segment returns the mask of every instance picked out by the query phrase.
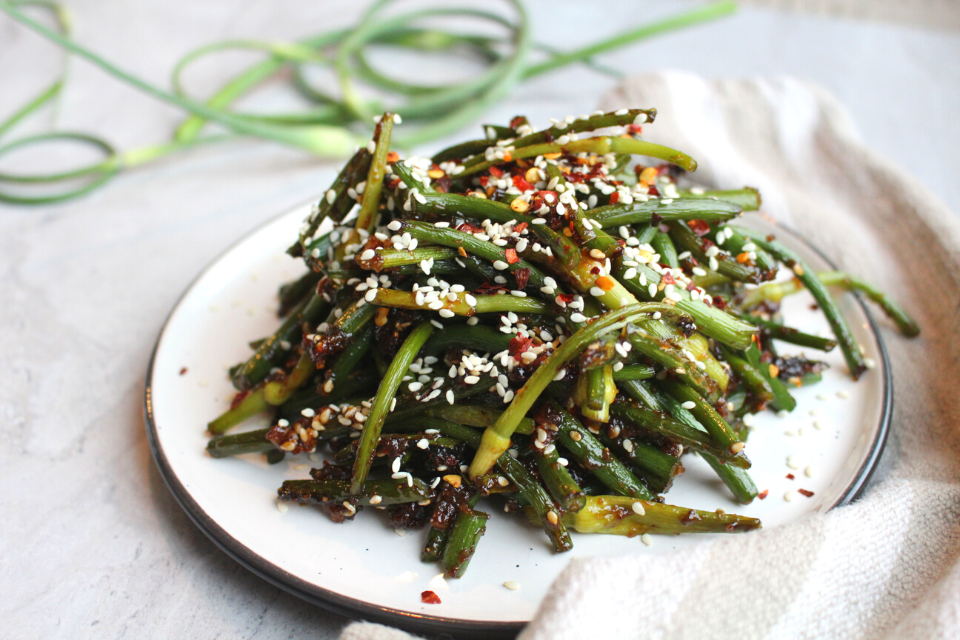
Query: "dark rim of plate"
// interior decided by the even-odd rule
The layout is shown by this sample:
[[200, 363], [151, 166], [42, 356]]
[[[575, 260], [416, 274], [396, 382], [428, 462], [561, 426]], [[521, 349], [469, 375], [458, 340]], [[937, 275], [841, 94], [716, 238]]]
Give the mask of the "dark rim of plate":
[[[207, 272], [237, 245], [258, 233], [266, 226], [302, 207], [298, 208], [270, 220], [246, 234], [219, 255], [199, 273], [179, 298], [165, 320], [148, 363], [144, 397], [144, 417], [150, 449], [164, 481], [188, 516], [204, 534], [229, 556], [262, 579], [304, 600], [348, 617], [396, 626], [415, 632], [437, 634], [453, 634], [457, 637], [498, 638], [515, 636], [524, 628], [526, 621], [490, 622], [434, 616], [380, 606], [343, 595], [307, 582], [275, 565], [240, 542], [224, 529], [202, 509], [176, 475], [158, 441], [157, 426], [153, 413], [152, 398], [152, 384], [154, 361], [168, 323], [184, 299]], [[893, 405], [893, 384], [888, 354], [876, 322], [860, 295], [856, 293], [855, 298], [866, 317], [880, 357], [883, 386], [881, 414], [879, 424], [867, 454], [852, 482], [831, 508], [848, 504], [860, 497], [874, 472], [887, 440]], [[791, 229], [764, 217], [766, 222], [780, 227], [835, 269], [834, 263], [822, 252]]]

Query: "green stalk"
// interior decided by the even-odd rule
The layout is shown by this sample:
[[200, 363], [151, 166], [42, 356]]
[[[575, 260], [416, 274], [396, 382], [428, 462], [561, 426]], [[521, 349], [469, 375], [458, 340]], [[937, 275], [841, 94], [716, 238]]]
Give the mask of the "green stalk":
[[680, 189], [681, 198], [700, 199], [710, 199], [723, 201], [741, 207], [743, 211], [755, 211], [759, 209], [762, 203], [761, 197], [758, 189], [749, 187], [737, 190], [708, 190], [701, 193], [694, 193], [687, 189]]
[[452, 348], [467, 348], [480, 353], [488, 353], [495, 354], [507, 349], [513, 336], [505, 334], [491, 327], [479, 324], [474, 326], [466, 325], [452, 325], [447, 327], [441, 332], [433, 336], [424, 347], [424, 354], [438, 356], [445, 353]]
[[[471, 405], [440, 405], [427, 409], [424, 413], [429, 416], [472, 427], [484, 428], [494, 425], [502, 412], [494, 408]], [[514, 433], [529, 435], [535, 431], [536, 425], [532, 419], [525, 417], [521, 421]], [[446, 331], [454, 327], [449, 327]]]
[[654, 216], [663, 221], [685, 221], [695, 219], [709, 221], [725, 221], [736, 217], [743, 211], [739, 206], [726, 202], [684, 198], [676, 198], [667, 203], [660, 199], [652, 199], [645, 202], [635, 201], [631, 204], [618, 204], [602, 206], [589, 210], [590, 217], [596, 220], [605, 228], [618, 227], [624, 225], [649, 224], [654, 220]]
[[384, 479], [370, 480], [354, 490], [348, 482], [339, 480], [285, 480], [277, 493], [281, 501], [293, 501], [303, 504], [340, 504], [347, 500], [355, 505], [372, 506], [386, 506], [421, 501], [431, 498], [431, 489], [419, 479], [413, 478], [411, 484], [404, 480]]
[[747, 321], [760, 327], [772, 338], [788, 343], [828, 352], [834, 349], [837, 345], [835, 340], [805, 333], [793, 328], [777, 323], [765, 320], [754, 315], [745, 314], [741, 316]]
[[379, 211], [380, 198], [387, 165], [387, 155], [390, 149], [391, 138], [394, 122], [393, 115], [389, 112], [385, 112], [376, 128], [374, 136], [376, 144], [361, 201], [361, 207], [355, 226], [357, 232], [364, 230], [369, 233], [373, 231]]
[[361, 434], [350, 489], [351, 494], [359, 492], [366, 481], [384, 421], [403, 378], [420, 349], [433, 332], [433, 326], [428, 322], [423, 322], [410, 333], [391, 363], [379, 387]]
[[534, 458], [544, 484], [554, 499], [564, 511], [578, 511], [585, 506], [585, 495], [583, 491], [571, 475], [566, 466], [559, 463], [559, 455], [555, 449], [549, 453], [534, 449]]
[[315, 292], [304, 301], [288, 316], [275, 333], [262, 342], [251, 357], [232, 376], [232, 382], [238, 390], [248, 389], [264, 380], [272, 369], [280, 364], [288, 357], [293, 346], [299, 344], [302, 334], [302, 328], [305, 323], [314, 328], [329, 311], [331, 305], [319, 293]]
[[215, 437], [209, 440], [206, 448], [209, 455], [214, 458], [222, 458], [251, 453], [264, 453], [275, 449], [275, 445], [266, 439], [269, 428], [231, 435]]
[[652, 500], [655, 496], [646, 485], [639, 479], [618, 459], [608, 454], [605, 448], [590, 431], [581, 425], [572, 415], [561, 408], [556, 402], [549, 401], [550, 418], [558, 429], [559, 440], [562, 446], [570, 452], [577, 462], [612, 491], [623, 496]]
[[563, 516], [564, 522], [580, 533], [600, 533], [632, 537], [647, 533], [658, 534], [711, 533], [734, 533], [745, 532], [761, 528], [759, 519], [720, 512], [696, 510], [648, 501], [639, 501], [641, 516], [634, 505], [635, 500], [618, 496], [588, 496], [586, 507], [577, 513]]
[[[574, 154], [581, 153], [594, 153], [600, 155], [611, 153], [622, 153], [656, 158], [676, 165], [687, 171], [696, 171], [697, 164], [695, 160], [683, 152], [661, 145], [631, 138], [601, 136], [579, 140], [572, 140], [564, 144], [554, 143], [535, 144], [527, 147], [519, 147], [510, 152], [513, 159], [524, 159], [552, 153]], [[463, 178], [488, 169], [492, 166], [502, 163], [502, 160], [492, 160], [474, 164], [459, 174], [456, 178]]]
[[752, 230], [737, 228], [738, 232], [752, 239], [754, 243], [791, 268], [819, 305], [836, 337], [848, 366], [851, 375], [856, 381], [867, 368], [861, 350], [848, 325], [830, 294], [811, 268], [794, 253], [777, 241], [768, 241], [765, 235]]
[[754, 369], [756, 369], [768, 384], [773, 394], [772, 405], [774, 409], [778, 411], [783, 410], [791, 412], [796, 408], [796, 401], [791, 395], [784, 384], [779, 378], [772, 375], [770, 369], [770, 365], [761, 362], [760, 352], [755, 343], [743, 352], [746, 359]]
[[542, 287], [544, 283], [544, 274], [536, 267], [524, 260], [509, 264], [506, 248], [499, 247], [491, 242], [478, 239], [471, 234], [450, 228], [441, 228], [429, 223], [414, 221], [404, 221], [398, 233], [409, 232], [412, 237], [420, 241], [426, 241], [455, 249], [463, 248], [466, 252], [476, 255], [492, 262], [501, 262], [509, 266], [502, 270], [512, 272], [518, 269], [528, 269], [530, 273], [530, 282], [538, 287]]
[[[706, 452], [700, 452], [701, 457], [703, 457], [713, 469], [738, 501], [742, 504], [748, 504], [757, 497], [758, 491], [747, 470], [733, 465], [724, 463], [716, 457]], [[658, 393], [656, 397], [670, 412], [675, 418], [691, 427], [707, 431], [690, 411], [681, 406], [681, 402], [668, 394]]]
[[575, 396], [578, 405], [585, 418], [604, 423], [609, 421], [610, 406], [617, 394], [617, 388], [614, 382], [612, 366], [606, 364], [605, 366], [583, 371], [578, 378]]
[[453, 526], [444, 549], [443, 558], [446, 577], [461, 578], [464, 574], [475, 551], [480, 539], [486, 531], [486, 521], [490, 518], [489, 514], [470, 508], [459, 513]]
[[734, 431], [709, 403], [693, 389], [676, 380], [664, 379], [657, 384], [679, 402], [684, 404], [692, 403], [692, 407], [685, 407], [707, 431], [716, 445], [732, 454], [740, 453], [744, 447]]
[[377, 258], [362, 264], [379, 273], [385, 269], [389, 269], [407, 265], [417, 265], [425, 259], [432, 259], [436, 261], [453, 259], [458, 255], [456, 251], [447, 247], [419, 247], [413, 251], [382, 249], [377, 250]]
[[234, 131], [295, 146], [322, 157], [336, 157], [344, 155], [356, 144], [356, 138], [344, 128], [317, 125], [301, 127], [291, 130], [287, 128], [261, 124], [230, 116], [220, 111], [164, 91], [126, 72], [92, 52], [25, 15], [9, 3], [1, 3], [0, 9], [17, 21], [68, 51], [86, 60], [110, 75], [161, 101], [218, 123]]
[[643, 406], [629, 402], [619, 402], [612, 407], [612, 414], [650, 433], [690, 449], [709, 453], [721, 459], [727, 464], [741, 468], [751, 468], [751, 463], [742, 451], [734, 456], [710, 442], [708, 433], [698, 428], [692, 427], [649, 406], [647, 395], [639, 390], [644, 389], [639, 383], [624, 385], [624, 392]]
[[613, 378], [615, 382], [645, 380], [653, 377], [656, 372], [654, 367], [647, 365], [639, 364], [623, 366], [619, 371], [613, 370]]
[[[521, 298], [510, 295], [474, 295], [476, 304], [472, 306], [466, 302], [464, 293], [456, 302], [443, 298], [443, 306], [438, 310], [446, 309], [459, 316], [469, 317], [478, 314], [515, 312], [519, 314], [548, 314], [552, 312], [552, 306], [534, 298]], [[370, 304], [386, 307], [394, 307], [410, 309], [429, 310], [427, 305], [417, 305], [416, 296], [413, 292], [379, 288]]]
[[588, 326], [576, 332], [549, 356], [516, 394], [510, 405], [494, 426], [485, 430], [482, 443], [470, 467], [470, 477], [475, 478], [488, 472], [499, 456], [510, 447], [510, 438], [520, 421], [561, 368], [592, 342], [609, 333], [621, 329], [627, 324], [645, 314], [665, 310], [663, 305], [645, 304], [625, 307], [605, 314]]
[[898, 329], [905, 337], [916, 337], [920, 332], [920, 328], [916, 322], [901, 305], [871, 284], [855, 276], [843, 272], [831, 271], [829, 272], [817, 272], [817, 277], [825, 286], [836, 286], [848, 291], [857, 291], [866, 295], [871, 301], [880, 306], [883, 311], [896, 325]]
[[[608, 428], [601, 427], [598, 438], [617, 458], [622, 460], [646, 481], [647, 485], [657, 493], [664, 493], [668, 491], [674, 478], [682, 474], [684, 470], [679, 458], [665, 453], [656, 447], [640, 441], [627, 438], [611, 438]], [[630, 444], [625, 444], [628, 439]]]
[[[751, 264], [741, 263], [736, 260], [736, 254], [731, 254], [721, 250], [715, 257], [717, 264], [717, 273], [732, 280], [757, 284], [761, 282], [765, 276], [759, 269]], [[686, 224], [670, 223], [670, 232], [676, 243], [683, 249], [690, 252], [703, 266], [709, 263], [703, 242]], [[725, 242], [724, 249], [728, 248]]]
[[[553, 500], [534, 476], [530, 474], [524, 466], [506, 451], [495, 462], [506, 477], [518, 487], [522, 498], [535, 510], [538, 520], [551, 541], [556, 552], [568, 551], [573, 546], [569, 534], [559, 517]], [[435, 418], [419, 418], [417, 422], [418, 428], [434, 428], [447, 436], [459, 439], [466, 443], [472, 448], [477, 449], [481, 446], [481, 435], [468, 427]]]

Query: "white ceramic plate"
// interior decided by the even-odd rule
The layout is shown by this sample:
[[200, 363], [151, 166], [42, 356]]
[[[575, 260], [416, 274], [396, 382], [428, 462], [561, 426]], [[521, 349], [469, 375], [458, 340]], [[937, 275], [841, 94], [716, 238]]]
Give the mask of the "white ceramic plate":
[[[276, 490], [285, 479], [306, 478], [312, 464], [304, 455], [270, 467], [261, 455], [215, 460], [205, 454], [205, 424], [227, 407], [233, 393], [225, 368], [249, 357], [247, 343], [276, 329], [277, 286], [304, 273], [303, 264], [283, 253], [310, 209], [307, 203], [262, 226], [222, 255], [198, 277], [175, 307], [161, 333], [148, 372], [145, 400], [146, 422], [155, 459], [169, 487], [197, 525], [228, 554], [265, 579], [309, 601], [355, 616], [421, 630], [455, 632], [458, 636], [515, 634], [532, 616], [553, 579], [574, 556], [657, 553], [698, 544], [705, 536], [656, 537], [650, 548], [637, 539], [573, 534], [575, 547], [569, 554], [553, 554], [541, 530], [528, 525], [521, 517], [494, 513], [465, 578], [443, 582], [439, 567], [418, 561], [424, 532], [415, 530], [402, 537], [388, 527], [384, 513], [367, 510], [353, 522], [336, 525], [315, 508], [277, 509]], [[829, 354], [810, 353], [832, 365], [819, 384], [795, 391], [799, 408], [785, 419], [768, 412], [758, 416], [746, 450], [754, 464], [751, 474], [760, 490], [770, 495], [747, 506], [738, 505], [701, 458], [685, 456], [686, 471], [666, 496], [669, 503], [702, 509], [722, 509], [761, 519], [765, 527], [776, 527], [853, 500], [864, 485], [884, 445], [891, 406], [891, 382], [884, 348], [870, 316], [855, 296], [844, 295], [839, 303], [855, 334], [876, 367], [855, 384], [849, 377], [839, 349]], [[783, 309], [790, 325], [813, 334], [830, 329], [806, 292], [786, 299]], [[830, 268], [824, 258], [790, 232], [776, 228], [777, 235], [817, 269]], [[438, 593], [443, 604], [424, 605], [419, 594], [428, 588]], [[815, 492], [810, 499], [798, 494], [789, 502], [784, 494], [801, 488]], [[755, 215], [745, 223], [766, 230], [774, 227]], [[519, 583], [518, 592], [502, 587], [505, 580]], [[267, 422], [252, 420], [242, 428], [265, 427]], [[778, 345], [784, 354], [800, 351], [791, 345]]]

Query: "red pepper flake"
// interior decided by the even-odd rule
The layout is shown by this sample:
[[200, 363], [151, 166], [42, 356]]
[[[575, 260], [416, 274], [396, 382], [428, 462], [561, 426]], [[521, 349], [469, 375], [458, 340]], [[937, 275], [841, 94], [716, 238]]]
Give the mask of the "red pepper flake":
[[619, 193], [620, 192], [616, 191], [610, 196], [609, 200], [609, 204], [612, 205], [617, 204], [619, 200]]
[[486, 187], [489, 181], [489, 176], [480, 176], [479, 181], [481, 185], [482, 186]]
[[691, 281], [686, 287], [686, 289], [688, 292], [692, 291], [697, 288], [695, 284]]
[[456, 230], [472, 234], [477, 233], [484, 233], [484, 228], [476, 226], [467, 222], [459, 224]]
[[394, 151], [389, 151], [386, 158], [388, 163], [396, 163], [400, 158], [398, 153]]
[[510, 120], [509, 124], [510, 128], [515, 129], [517, 128], [526, 122], [526, 118], [523, 116], [516, 116]]
[[673, 277], [671, 273], [666, 271], [661, 274], [661, 281], [664, 285], [669, 284], [675, 285], [676, 281]]
[[560, 294], [556, 297], [559, 298], [564, 304], [568, 304], [570, 303], [574, 300], [574, 296], [571, 294]]
[[515, 337], [511, 339], [508, 345], [509, 354], [515, 357], [527, 350], [531, 346], [533, 342], [532, 338], [524, 338], [519, 332]]
[[632, 135], [642, 135], [642, 125], [636, 124], [632, 124], [627, 127], [627, 132]]
[[489, 169], [490, 174], [497, 178], [498, 178], [502, 177], [503, 173], [503, 171], [497, 167], [492, 165]]
[[764, 490], [758, 494], [758, 499], [763, 500], [768, 496], [769, 492], [769, 490]]
[[526, 230], [530, 223], [524, 222], [521, 223], [514, 226], [514, 231], [518, 233], [519, 234]]
[[513, 248], [507, 248], [505, 251], [506, 260], [508, 264], [517, 264], [520, 260], [515, 249]]
[[724, 310], [726, 307], [726, 303], [721, 296], [716, 295], [712, 297], [713, 305], [719, 309]]
[[428, 604], [441, 604], [441, 601], [438, 595], [434, 592], [430, 590], [426, 590], [421, 593], [421, 599], [423, 603]]
[[523, 192], [530, 191], [534, 188], [524, 177], [519, 175], [512, 176], [513, 183], [516, 188]]
[[710, 230], [710, 226], [706, 221], [699, 219], [689, 220], [687, 223], [688, 226], [698, 237], [702, 237], [707, 234]]
[[813, 496], [814, 492], [804, 489], [800, 488], [802, 489], [798, 489], [798, 492], [808, 498]]
[[180, 374], [181, 376], [186, 374], [188, 370], [187, 367], [183, 367], [179, 372], [179, 376]]
[[659, 198], [660, 193], [656, 186], [651, 185], [648, 189], [648, 194], [654, 196], [658, 196]]
[[787, 479], [794, 480], [795, 478], [794, 474], [790, 473], [789, 472], [786, 476]]
[[522, 290], [526, 287], [529, 280], [530, 274], [530, 268], [520, 268], [513, 271], [516, 281], [518, 290]]
[[475, 294], [494, 294], [498, 291], [507, 291], [507, 288], [503, 285], [487, 282], [485, 282], [476, 289]]

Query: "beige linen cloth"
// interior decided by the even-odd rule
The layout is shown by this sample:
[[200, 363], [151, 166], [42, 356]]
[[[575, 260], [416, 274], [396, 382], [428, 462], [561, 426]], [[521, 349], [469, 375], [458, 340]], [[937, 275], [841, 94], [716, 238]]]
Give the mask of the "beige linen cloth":
[[[882, 285], [914, 313], [924, 333], [910, 342], [896, 334], [889, 322], [880, 321], [893, 366], [895, 399], [892, 429], [879, 472], [859, 502], [783, 527], [735, 537], [713, 539], [684, 552], [572, 560], [520, 638], [527, 640], [667, 638], [672, 640], [712, 638], [761, 639], [786, 638], [960, 638], [960, 242], [960, 221], [906, 171], [923, 171], [923, 159], [905, 155], [895, 164], [864, 147], [844, 109], [825, 91], [793, 79], [725, 80], [712, 82], [685, 73], [667, 72], [631, 79], [602, 99], [603, 109], [656, 106], [660, 116], [645, 132], [647, 139], [685, 150], [699, 160], [698, 180], [713, 188], [735, 188], [745, 185], [760, 187], [767, 213], [789, 224], [827, 253], [841, 267]], [[357, 623], [344, 630], [342, 640], [398, 640], [412, 637], [376, 624]]]

